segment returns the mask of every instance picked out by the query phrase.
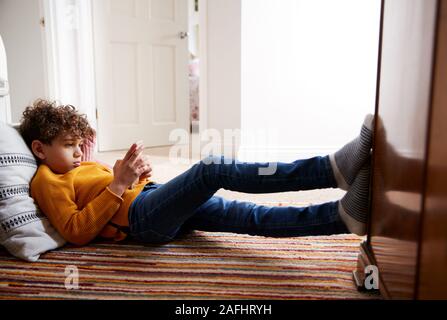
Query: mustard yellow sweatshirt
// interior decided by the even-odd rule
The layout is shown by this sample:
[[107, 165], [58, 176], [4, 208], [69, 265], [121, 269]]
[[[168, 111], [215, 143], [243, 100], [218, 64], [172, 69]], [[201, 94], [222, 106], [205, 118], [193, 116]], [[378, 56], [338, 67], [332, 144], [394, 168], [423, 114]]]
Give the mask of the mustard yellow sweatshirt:
[[113, 170], [95, 162], [82, 162], [80, 166], [64, 174], [54, 174], [49, 167], [44, 164], [40, 165], [31, 183], [31, 195], [35, 200], [42, 211], [64, 239], [71, 243], [78, 245], [86, 244], [98, 236], [119, 241], [124, 239], [127, 235], [108, 223], [110, 222], [123, 226], [128, 226], [128, 211], [132, 202], [138, 195], [149, 180], [145, 179], [136, 184], [133, 189], [125, 191], [121, 197], [112, 192], [107, 186], [113, 181]]

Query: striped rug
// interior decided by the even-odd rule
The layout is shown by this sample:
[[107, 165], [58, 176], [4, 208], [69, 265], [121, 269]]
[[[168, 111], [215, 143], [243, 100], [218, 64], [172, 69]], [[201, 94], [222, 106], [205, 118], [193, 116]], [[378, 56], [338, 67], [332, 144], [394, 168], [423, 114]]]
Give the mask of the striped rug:
[[[194, 231], [171, 243], [160, 245], [143, 245], [126, 241], [115, 243], [107, 241], [96, 241], [84, 247], [68, 245], [42, 255], [38, 262], [32, 263], [22, 261], [10, 255], [4, 248], [0, 246], [0, 299], [144, 299], [157, 300], [176, 299], [201, 300], [252, 299], [288, 300], [305, 299], [378, 299], [376, 295], [358, 292], [354, 285], [352, 273], [356, 266], [359, 247], [364, 238], [349, 234], [327, 236], [276, 238], [225, 233]], [[263, 205], [288, 205], [303, 206], [309, 203], [286, 203], [262, 202]]]
[[[84, 247], [66, 246], [43, 255], [37, 263], [22, 262], [10, 256], [4, 250], [0, 249], [0, 299], [224, 299], [369, 299], [378, 297], [358, 292], [354, 286], [351, 273], [355, 266], [361, 238], [354, 235], [343, 235], [291, 238], [271, 238], [243, 235], [194, 231], [180, 240], [164, 245], [146, 246], [128, 242], [119, 244], [107, 242], [96, 242]], [[79, 276], [76, 289], [76, 281], [71, 280], [76, 272]]]

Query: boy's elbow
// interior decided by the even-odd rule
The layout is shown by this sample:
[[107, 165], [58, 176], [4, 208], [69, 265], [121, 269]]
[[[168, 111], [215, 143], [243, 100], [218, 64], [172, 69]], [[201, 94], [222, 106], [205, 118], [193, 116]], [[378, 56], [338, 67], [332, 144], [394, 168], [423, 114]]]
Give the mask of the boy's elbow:
[[65, 239], [68, 242], [75, 245], [80, 246], [86, 245], [91, 241], [93, 240], [95, 236], [91, 236], [84, 233], [76, 232], [64, 232], [62, 235]]
[[77, 238], [73, 238], [71, 239], [66, 239], [68, 242], [74, 245], [78, 246], [82, 246], [86, 245], [91, 241], [89, 240], [81, 239]]
[[70, 243], [78, 246], [82, 246], [87, 244], [93, 240], [97, 235], [96, 233], [92, 232], [94, 230], [90, 230], [83, 225], [79, 223], [78, 219], [72, 219], [67, 223], [65, 224], [60, 232], [66, 241]]

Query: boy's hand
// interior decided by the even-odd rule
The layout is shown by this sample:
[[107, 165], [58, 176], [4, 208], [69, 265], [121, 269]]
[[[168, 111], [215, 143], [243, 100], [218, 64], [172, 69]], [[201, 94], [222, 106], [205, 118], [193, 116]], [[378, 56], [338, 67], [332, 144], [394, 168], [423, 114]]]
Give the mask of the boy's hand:
[[122, 160], [117, 160], [113, 168], [114, 175], [114, 179], [109, 186], [111, 191], [121, 196], [127, 188], [133, 184], [142, 174], [148, 171], [148, 167], [145, 162], [142, 156], [143, 147], [143, 143], [134, 143], [130, 148]]
[[84, 139], [83, 143], [81, 147], [81, 150], [83, 154], [81, 157], [81, 161], [94, 161], [93, 157], [95, 145], [96, 145], [96, 135], [93, 136], [85, 139]]

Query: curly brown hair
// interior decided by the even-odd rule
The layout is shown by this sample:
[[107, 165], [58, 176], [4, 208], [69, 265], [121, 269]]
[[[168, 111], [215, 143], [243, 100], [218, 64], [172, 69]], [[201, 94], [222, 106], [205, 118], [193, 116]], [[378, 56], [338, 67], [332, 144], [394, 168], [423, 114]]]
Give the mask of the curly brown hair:
[[43, 99], [39, 99], [34, 102], [32, 106], [27, 106], [25, 110], [18, 130], [31, 150], [32, 141], [38, 140], [47, 145], [51, 145], [52, 141], [61, 134], [69, 134], [76, 138], [83, 139], [89, 138], [95, 136], [95, 131], [89, 124], [86, 115], [78, 113], [73, 105], [57, 105], [55, 101], [50, 101]]

